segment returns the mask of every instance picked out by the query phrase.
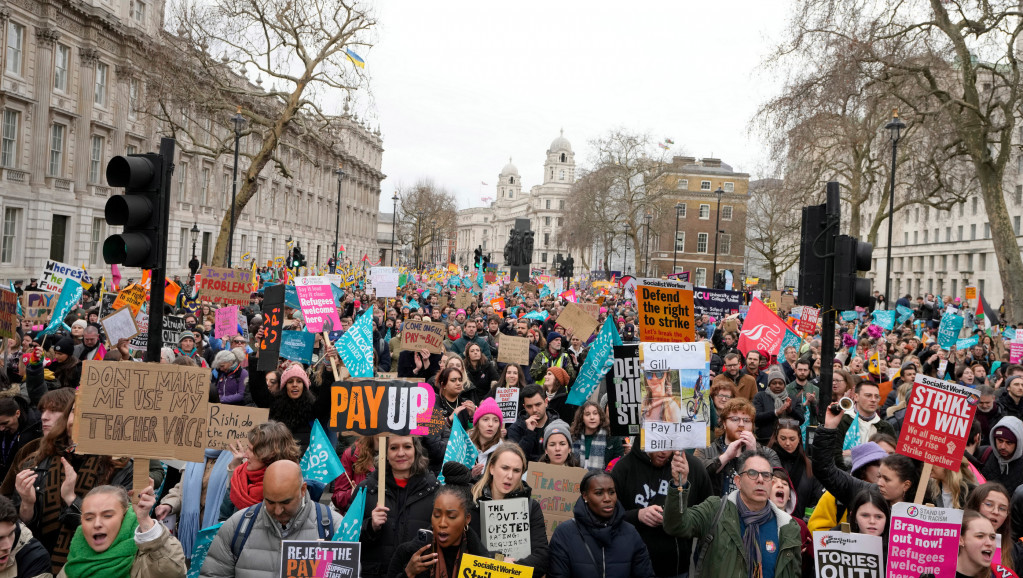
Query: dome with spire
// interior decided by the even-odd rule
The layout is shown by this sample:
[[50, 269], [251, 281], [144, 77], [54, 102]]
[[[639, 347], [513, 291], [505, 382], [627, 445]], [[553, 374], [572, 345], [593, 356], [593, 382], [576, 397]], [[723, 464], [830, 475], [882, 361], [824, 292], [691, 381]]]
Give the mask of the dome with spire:
[[557, 152], [561, 151], [568, 152], [572, 152], [572, 148], [570, 142], [563, 136], [564, 132], [562, 128], [559, 136], [553, 140], [549, 148], [549, 152]]
[[509, 162], [504, 167], [501, 171], [500, 175], [519, 175], [519, 172], [517, 168], [512, 162], [511, 156], [509, 158]]

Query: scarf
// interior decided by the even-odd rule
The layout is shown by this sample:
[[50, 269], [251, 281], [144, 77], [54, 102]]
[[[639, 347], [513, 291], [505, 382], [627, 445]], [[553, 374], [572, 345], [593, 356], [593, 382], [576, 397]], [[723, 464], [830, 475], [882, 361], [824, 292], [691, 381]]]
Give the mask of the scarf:
[[[201, 463], [197, 462], [190, 463], [186, 466], [182, 482], [182, 504], [181, 518], [178, 529], [178, 537], [182, 545], [186, 558], [191, 559], [196, 537], [200, 529], [213, 525], [218, 521], [221, 502], [226, 491], [229, 474], [228, 467], [233, 458], [232, 452], [213, 449], [205, 449], [206, 462]], [[200, 525], [200, 501], [203, 489], [203, 481], [208, 461], [215, 459], [206, 488], [203, 517]]]
[[137, 552], [134, 534], [138, 524], [136, 514], [130, 507], [125, 513], [120, 529], [111, 546], [103, 552], [97, 553], [87, 543], [81, 527], [77, 529], [71, 543], [70, 554], [63, 568], [67, 578], [80, 578], [100, 576], [104, 578], [129, 578]]
[[781, 393], [776, 394], [769, 388], [764, 390], [774, 401], [774, 408], [776, 411], [781, 408], [789, 397], [787, 389], [783, 389]]
[[[577, 456], [585, 456], [582, 460], [581, 466], [592, 471], [603, 471], [605, 464], [605, 457], [607, 442], [607, 430], [601, 429], [595, 434], [587, 436], [585, 434], [577, 436], [573, 443], [573, 452]], [[590, 446], [588, 454], [586, 451], [586, 439], [590, 438]]]
[[774, 514], [769, 502], [759, 511], [751, 511], [745, 504], [740, 496], [736, 494], [735, 499], [741, 521], [745, 527], [742, 539], [748, 561], [749, 577], [753, 578], [762, 575], [762, 555], [759, 544], [760, 540], [759, 532], [760, 526], [769, 520]]
[[458, 550], [453, 562], [453, 568], [449, 570], [447, 567], [445, 558], [439, 544], [434, 540], [433, 548], [434, 552], [438, 553], [437, 563], [434, 567], [434, 571], [432, 578], [454, 578], [460, 566], [461, 557], [467, 546], [467, 538], [464, 532], [462, 538], [458, 546]]
[[231, 478], [230, 491], [230, 498], [235, 507], [240, 510], [261, 502], [263, 498], [263, 479], [266, 469], [265, 467], [251, 472], [244, 464], [236, 468]]

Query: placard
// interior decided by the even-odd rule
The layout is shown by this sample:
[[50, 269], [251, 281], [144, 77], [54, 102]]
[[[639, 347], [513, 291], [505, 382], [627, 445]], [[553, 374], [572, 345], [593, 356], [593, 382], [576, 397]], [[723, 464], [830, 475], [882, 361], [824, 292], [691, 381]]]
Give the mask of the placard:
[[967, 286], [965, 289], [965, 299], [969, 300], [973, 300], [977, 299], [977, 286]]
[[309, 540], [283, 540], [280, 545], [282, 550], [280, 571], [277, 576], [281, 578], [354, 578], [360, 575], [361, 546], [360, 542], [341, 542]]
[[69, 278], [74, 279], [80, 283], [88, 283], [89, 279], [85, 271], [81, 268], [50, 260], [47, 260], [43, 270], [38, 280], [39, 290], [60, 293], [63, 287], [64, 281]]
[[247, 439], [248, 432], [255, 426], [267, 422], [269, 409], [216, 403], [209, 403], [209, 416], [207, 424], [207, 430], [208, 440], [207, 447], [211, 449], [228, 450], [234, 442]]
[[803, 307], [799, 321], [797, 326], [799, 331], [805, 334], [815, 334], [817, 329], [817, 323], [819, 318], [820, 310], [818, 309], [806, 306], [808, 307]]
[[282, 337], [280, 344], [279, 357], [300, 363], [309, 364], [311, 361], [316, 334], [300, 331], [286, 330], [282, 332]]
[[509, 426], [517, 421], [519, 404], [519, 388], [512, 387], [506, 388], [496, 388], [496, 392], [495, 401], [502, 412], [504, 425]]
[[135, 283], [124, 289], [118, 293], [113, 304], [113, 309], [120, 309], [126, 307], [130, 308], [133, 315], [137, 315], [142, 306], [147, 301], [148, 292], [147, 288], [141, 284]]
[[467, 310], [471, 306], [475, 299], [471, 293], [464, 289], [459, 289], [455, 297], [455, 305], [456, 309], [462, 309]]
[[340, 320], [330, 283], [325, 277], [298, 277], [295, 281], [296, 292], [300, 303], [303, 317], [308, 332], [317, 333], [329, 330], [323, 328], [328, 322], [330, 328], [341, 328]]
[[445, 334], [444, 324], [435, 322], [409, 319], [402, 324], [401, 341], [403, 350], [419, 351], [424, 349], [431, 353], [444, 353], [443, 343]]
[[907, 409], [897, 448], [898, 453], [947, 469], [959, 468], [965, 450], [967, 438], [979, 398], [979, 392], [972, 388], [918, 374], [908, 401]]
[[523, 497], [507, 499], [479, 501], [482, 519], [481, 523], [482, 537], [487, 550], [496, 553], [498, 552], [515, 559], [522, 559], [532, 554], [530, 538], [530, 498]]
[[47, 322], [51, 318], [59, 296], [58, 293], [30, 291], [25, 291], [22, 296], [22, 320], [31, 321], [33, 325]]
[[129, 349], [137, 351], [147, 349], [148, 339], [148, 321], [149, 317], [147, 313], [143, 312], [139, 312], [134, 319], [138, 332], [134, 337], [129, 340]]
[[121, 339], [132, 339], [138, 333], [138, 329], [135, 324], [134, 316], [129, 308], [125, 308], [116, 311], [101, 320], [108, 343], [115, 348]]
[[399, 279], [399, 273], [398, 268], [392, 267], [374, 267], [370, 269], [370, 279], [372, 284], [376, 291], [376, 296], [379, 298], [396, 297]]
[[15, 339], [17, 334], [18, 318], [17, 314], [18, 304], [18, 298], [17, 293], [6, 290], [0, 290], [0, 338], [6, 338]]
[[887, 565], [887, 578], [917, 578], [922, 574], [932, 574], [937, 578], [955, 578], [961, 524], [963, 511], [957, 509], [928, 507], [900, 501], [892, 506]]
[[250, 305], [250, 297], [255, 276], [251, 270], [210, 267], [200, 268], [201, 276], [199, 287], [199, 297], [204, 302], [246, 306]]
[[532, 578], [534, 568], [470, 554], [463, 554], [461, 564], [456, 576], [462, 578]]
[[281, 344], [281, 334], [283, 330], [283, 311], [285, 295], [285, 285], [275, 285], [266, 288], [264, 292], [264, 299], [262, 304], [263, 322], [263, 336], [257, 345], [259, 358], [257, 365], [258, 371], [271, 371], [277, 367]]
[[1020, 363], [1023, 358], [1023, 342], [1019, 342], [1014, 340], [1015, 341], [1010, 342], [1010, 363], [1015, 364]]
[[674, 369], [704, 369], [709, 360], [709, 341], [695, 343], [642, 343], [642, 356], [644, 369], [648, 371]]
[[128, 456], [203, 462], [205, 450], [208, 446], [207, 422], [209, 414], [208, 401], [211, 372], [208, 368], [191, 367], [168, 364], [84, 361], [77, 401], [74, 408], [74, 434], [78, 453], [100, 455]]
[[537, 500], [543, 512], [547, 533], [549, 541], [555, 529], [560, 523], [573, 518], [573, 508], [580, 495], [580, 483], [587, 470], [583, 468], [570, 467], [538, 462], [529, 462], [527, 473], [527, 482], [532, 489], [532, 497]]
[[695, 342], [693, 291], [692, 285], [687, 283], [654, 279], [644, 279], [637, 285], [636, 294], [638, 311], [637, 318], [639, 333], [645, 341], [668, 342]]
[[529, 365], [529, 347], [530, 343], [528, 338], [501, 334], [498, 343], [498, 353], [497, 362], [504, 363], [522, 365]]
[[883, 542], [880, 536], [834, 531], [814, 531], [813, 537], [815, 565], [817, 578], [855, 577], [860, 578], [884, 578]]
[[613, 365], [606, 377], [606, 389], [608, 397], [608, 408], [610, 420], [610, 435], [615, 436], [629, 436], [639, 434], [641, 425], [640, 413], [643, 372], [640, 361], [638, 345], [613, 346]]
[[744, 292], [702, 288], [694, 288], [693, 297], [694, 310], [697, 315], [708, 315], [718, 319], [728, 315], [737, 314], [743, 304]]
[[[584, 344], [597, 328], [599, 324], [596, 318], [590, 315], [576, 303], [569, 302], [563, 310], [556, 320], [557, 324], [573, 330], [573, 335], [581, 339]], [[567, 349], [567, 343], [563, 343], [563, 349]]]
[[174, 348], [178, 346], [178, 341], [180, 334], [186, 330], [184, 316], [177, 316], [165, 315], [163, 318], [163, 325], [162, 332], [163, 346]]
[[372, 380], [335, 382], [331, 389], [330, 428], [338, 428], [364, 435], [374, 435], [378, 433], [390, 433], [396, 435], [407, 436], [417, 425], [418, 414], [428, 411], [428, 394], [424, 389], [416, 384], [401, 380], [376, 381]]
[[237, 305], [223, 306], [215, 311], [215, 338], [222, 339], [238, 334], [237, 320], [239, 309]]

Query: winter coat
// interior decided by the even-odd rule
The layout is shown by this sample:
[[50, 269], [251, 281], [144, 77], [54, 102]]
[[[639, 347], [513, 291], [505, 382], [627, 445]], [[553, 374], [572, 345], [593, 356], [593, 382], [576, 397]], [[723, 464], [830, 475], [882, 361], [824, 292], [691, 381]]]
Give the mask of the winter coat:
[[[850, 473], [838, 468], [835, 463], [835, 456], [840, 455], [844, 434], [843, 430], [819, 427], [815, 434], [812, 456], [812, 465], [814, 476], [839, 504], [851, 504], [854, 497], [863, 490], [877, 487], [877, 485], [854, 477]], [[929, 493], [925, 492], [925, 503], [930, 502]]]
[[50, 556], [46, 549], [38, 540], [34, 539], [32, 532], [25, 525], [19, 521], [15, 530], [14, 544], [9, 555], [13, 557], [13, 562], [0, 571], [0, 578], [25, 578], [48, 577], [52, 576], [52, 570]]
[[439, 485], [432, 473], [426, 472], [409, 477], [405, 488], [399, 487], [388, 471], [386, 475], [383, 503], [389, 509], [386, 522], [377, 531], [372, 527], [371, 514], [381, 500], [378, 494], [378, 476], [381, 472], [373, 471], [360, 486], [367, 488], [365, 511], [360, 540], [362, 544], [362, 578], [386, 577], [390, 561], [399, 545], [412, 540], [420, 529], [431, 527], [434, 495]]
[[576, 377], [576, 372], [569, 356], [563, 352], [556, 358], [552, 359], [548, 350], [544, 350], [537, 355], [531, 363], [530, 374], [535, 383], [542, 384], [548, 369], [553, 366], [562, 367], [569, 375], [569, 387], [573, 383]]
[[[1014, 454], [1007, 460], [1003, 462], [998, 453], [993, 435], [990, 439], [991, 447], [980, 469], [981, 473], [988, 482], [998, 482], [1007, 488], [1014, 489], [1023, 484], [1023, 447], [1023, 443], [1017, 443]], [[1006, 427], [1013, 432], [1018, 440], [1023, 439], [1023, 422], [1013, 416], [1007, 416], [998, 421], [992, 429], [992, 432], [999, 427]]]
[[1017, 403], [1009, 394], [1007, 389], [1002, 389], [997, 398], [996, 402], [1003, 416], [1011, 416], [1023, 419], [1023, 398]]
[[42, 437], [41, 420], [40, 412], [34, 407], [30, 407], [20, 396], [14, 397], [20, 408], [20, 413], [18, 431], [13, 433], [8, 431], [0, 432], [0, 479], [6, 478], [7, 473], [13, 464], [15, 457], [20, 449], [30, 442]]
[[[528, 415], [520, 411], [519, 418], [508, 429], [507, 439], [518, 444], [526, 455], [528, 461], [538, 461], [544, 452], [542, 441], [544, 433], [543, 428], [538, 426], [531, 432], [526, 424], [526, 418]], [[548, 408], [546, 425], [550, 423], [554, 420], [560, 419], [558, 414]]]
[[477, 344], [480, 348], [482, 353], [488, 360], [492, 359], [492, 353], [486, 338], [477, 333], [473, 338], [469, 339], [464, 334], [458, 339], [453, 342], [452, 341], [451, 350], [460, 356], [464, 356], [465, 350], [470, 342]]
[[[130, 578], [185, 578], [187, 571], [184, 555], [180, 542], [164, 528], [159, 537], [153, 540], [137, 545], [137, 552], [129, 574]], [[56, 578], [67, 578], [63, 568]]]
[[[276, 578], [280, 572], [282, 540], [317, 540], [320, 536], [317, 521], [316, 505], [305, 494], [302, 499], [303, 503], [286, 530], [281, 530], [281, 525], [272, 518], [266, 507], [261, 507], [252, 522], [251, 531], [241, 550], [240, 555], [235, 557], [231, 549], [233, 537], [248, 508], [235, 513], [221, 527], [213, 541], [201, 569], [200, 578]], [[333, 530], [340, 527], [342, 519], [337, 513], [330, 512]]]
[[[666, 533], [663, 526], [650, 527], [639, 520], [639, 510], [652, 505], [664, 507], [672, 479], [670, 459], [662, 467], [655, 467], [648, 453], [637, 448], [621, 458], [611, 472], [619, 502], [625, 509], [625, 520], [634, 526], [650, 552], [656, 554], [650, 557], [656, 576], [676, 576], [688, 572], [692, 546], [691, 539], [672, 536]], [[687, 456], [690, 469], [689, 478], [691, 499], [696, 503], [713, 495], [713, 487], [701, 460]]]
[[[731, 478], [739, 464], [737, 457], [727, 464], [722, 464], [719, 458], [724, 452], [727, 447], [723, 436], [714, 440], [710, 446], [704, 449], [695, 451], [694, 456], [702, 460], [704, 466], [711, 480], [714, 490], [714, 495], [723, 495], [729, 486], [725, 481]], [[781, 467], [781, 463], [775, 451], [765, 446], [758, 444], [757, 448], [764, 451], [769, 457], [769, 461], [772, 467]]]
[[756, 412], [755, 419], [755, 435], [759, 443], [766, 445], [774, 432], [775, 426], [779, 418], [790, 418], [802, 423], [804, 416], [803, 408], [799, 399], [790, 397], [791, 401], [789, 409], [784, 413], [780, 415], [776, 413], [774, 399], [767, 390], [755, 394], [753, 402]]
[[398, 356], [397, 368], [398, 378], [410, 377], [419, 379], [422, 382], [427, 382], [440, 372], [439, 366], [442, 354], [438, 353], [429, 354], [429, 366], [418, 373], [415, 372], [415, 352], [411, 350], [402, 350]]
[[[737, 506], [738, 490], [724, 498], [714, 496], [694, 506], [695, 501], [690, 499], [680, 507], [680, 493], [676, 487], [668, 491], [668, 497], [664, 510], [664, 529], [671, 535], [699, 538], [713, 532], [714, 538], [703, 555], [701, 578], [748, 578], [748, 562], [740, 531], [740, 520]], [[779, 546], [774, 575], [777, 578], [798, 578], [801, 574], [801, 551], [802, 543], [800, 527], [790, 515], [780, 509], [772, 502], [768, 501], [768, 505], [774, 512], [777, 521]], [[723, 498], [727, 501], [716, 529], [710, 527]]]
[[340, 460], [346, 474], [335, 479], [332, 485], [332, 502], [342, 514], [346, 513], [353, 500], [356, 488], [368, 475], [355, 472], [355, 463], [358, 458], [357, 446], [353, 445], [342, 452]]
[[[504, 499], [525, 498], [529, 499], [529, 527], [531, 555], [517, 559], [514, 563], [534, 568], [533, 578], [542, 578], [548, 570], [549, 560], [549, 548], [543, 512], [538, 502], [531, 498], [531, 488], [523, 482], [521, 488], [508, 494]], [[482, 516], [480, 502], [492, 501], [491, 489], [485, 486], [478, 501], [472, 504], [470, 527], [475, 533], [481, 535]]]
[[620, 502], [616, 503], [614, 512], [608, 521], [598, 520], [581, 497], [576, 500], [573, 512], [574, 518], [558, 525], [553, 534], [550, 545], [551, 557], [548, 578], [647, 578], [654, 575], [648, 550], [636, 529], [625, 520], [625, 512]]
[[246, 384], [248, 377], [248, 372], [239, 365], [233, 372], [226, 374], [218, 371], [219, 374], [216, 380], [216, 387], [221, 404], [242, 405], [244, 397]]
[[[398, 546], [390, 562], [386, 576], [390, 578], [408, 578], [405, 569], [415, 553], [431, 542], [419, 539], [418, 534], [414, 539]], [[472, 555], [491, 558], [492, 554], [485, 547], [477, 532], [470, 529], [466, 536], [465, 548], [463, 552]], [[433, 578], [432, 571], [428, 569], [418, 574], [415, 578]], [[449, 567], [449, 575], [455, 577], [458, 569]], [[534, 577], [538, 578], [542, 577], [534, 572]], [[515, 563], [520, 564], [520, 560]]]
[[474, 369], [470, 368], [469, 363], [464, 363], [466, 374], [466, 380], [463, 397], [472, 401], [477, 407], [487, 395], [491, 388], [492, 383], [496, 381], [499, 376], [495, 364], [487, 359], [481, 359], [481, 363]]
[[736, 388], [737, 396], [742, 397], [752, 401], [758, 390], [758, 386], [756, 380], [752, 376], [741, 374], [734, 380], [726, 373], [720, 373], [711, 381], [711, 387], [720, 383], [730, 383]]

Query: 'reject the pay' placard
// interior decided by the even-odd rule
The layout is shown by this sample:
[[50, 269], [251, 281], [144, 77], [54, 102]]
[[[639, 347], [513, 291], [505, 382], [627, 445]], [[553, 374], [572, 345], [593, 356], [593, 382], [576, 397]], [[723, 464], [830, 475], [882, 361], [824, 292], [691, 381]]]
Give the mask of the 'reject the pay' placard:
[[947, 469], [958, 469], [964, 454], [968, 435], [979, 397], [977, 390], [950, 382], [917, 374], [909, 401], [897, 449], [898, 453]]

